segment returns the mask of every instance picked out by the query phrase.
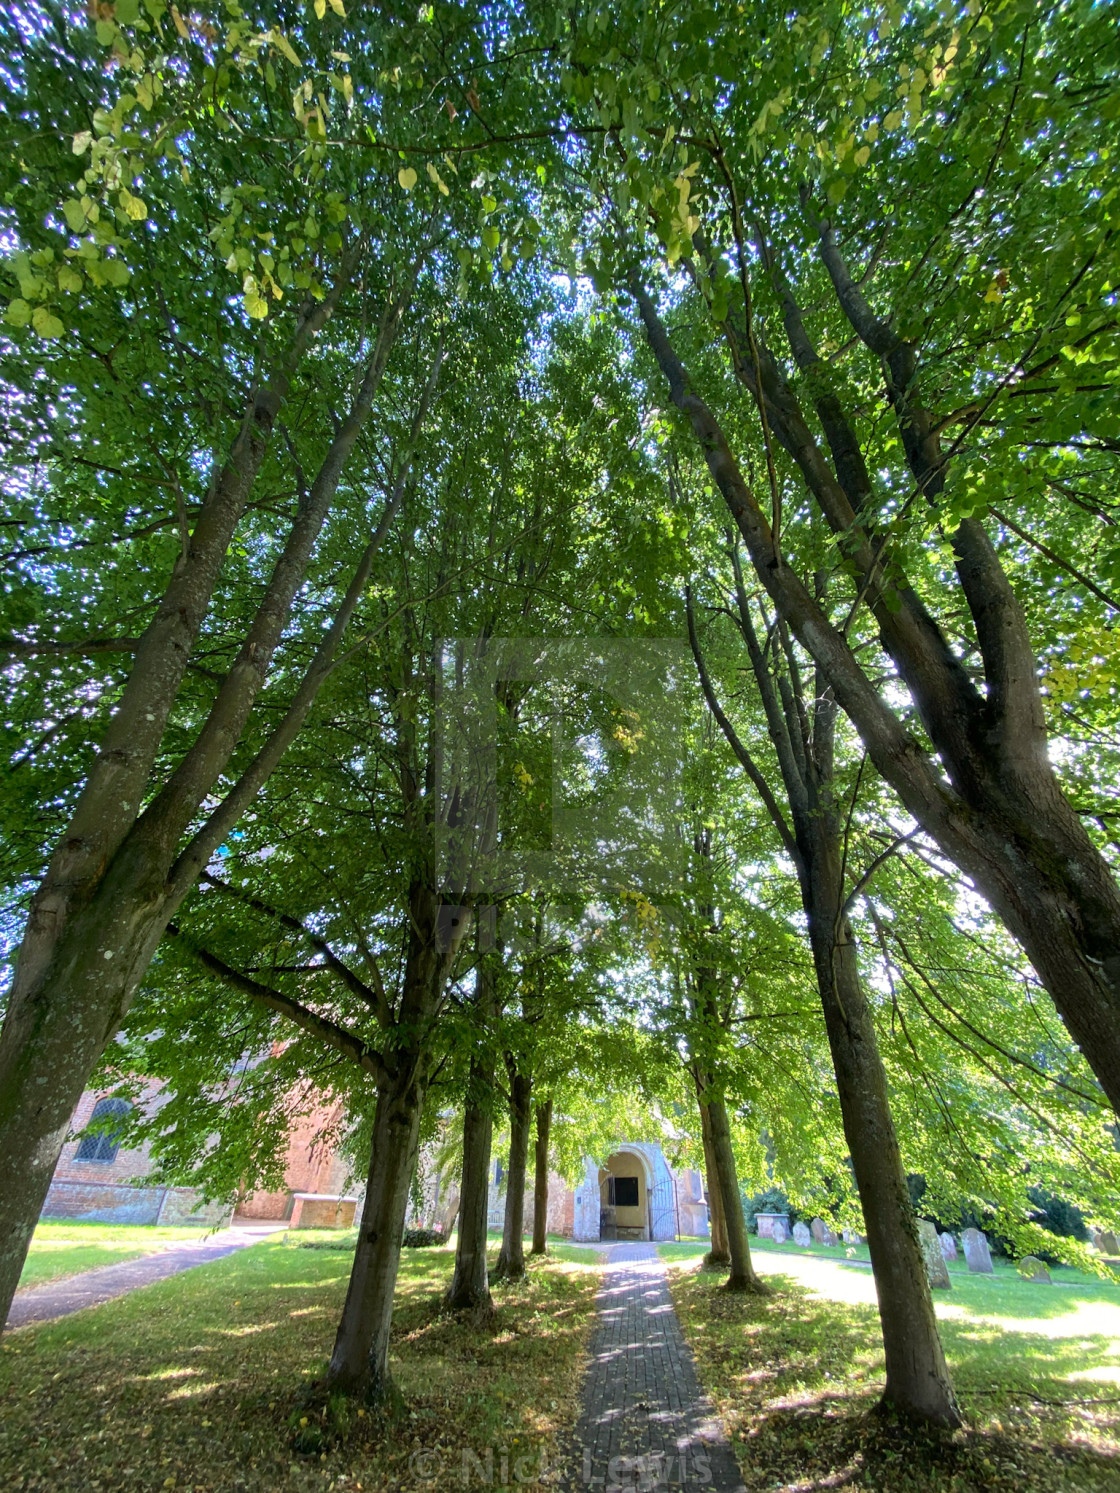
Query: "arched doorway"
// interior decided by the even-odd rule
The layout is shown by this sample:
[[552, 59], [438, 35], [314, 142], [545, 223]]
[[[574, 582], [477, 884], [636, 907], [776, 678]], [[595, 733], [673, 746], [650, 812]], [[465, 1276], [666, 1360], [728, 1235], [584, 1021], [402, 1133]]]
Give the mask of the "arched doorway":
[[650, 1196], [652, 1189], [646, 1160], [636, 1151], [623, 1149], [610, 1154], [604, 1167], [599, 1169], [600, 1203], [600, 1239], [650, 1239]]

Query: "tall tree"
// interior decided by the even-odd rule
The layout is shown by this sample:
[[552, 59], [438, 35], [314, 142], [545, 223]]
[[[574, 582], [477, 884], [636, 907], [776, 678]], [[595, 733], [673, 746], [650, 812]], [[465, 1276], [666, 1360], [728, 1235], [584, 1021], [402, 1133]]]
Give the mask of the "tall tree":
[[797, 872], [848, 1145], [865, 1220], [875, 1278], [886, 1360], [885, 1405], [907, 1416], [949, 1427], [962, 1423], [937, 1329], [931, 1295], [870, 1007], [863, 988], [844, 884], [845, 845], [841, 807], [834, 784], [835, 705], [827, 685], [818, 677], [808, 689], [788, 638], [782, 638], [780, 624], [768, 627], [761, 641], [734, 549], [736, 618], [748, 656], [785, 790], [780, 804], [719, 701], [703, 658], [690, 594], [687, 607], [690, 640], [709, 708], [766, 805]]

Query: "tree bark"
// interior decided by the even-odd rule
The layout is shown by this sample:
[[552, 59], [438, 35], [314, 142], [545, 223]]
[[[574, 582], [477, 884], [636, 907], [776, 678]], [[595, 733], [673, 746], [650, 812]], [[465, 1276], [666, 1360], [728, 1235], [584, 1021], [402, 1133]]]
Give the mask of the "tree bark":
[[538, 1256], [547, 1254], [547, 1236], [549, 1189], [549, 1146], [553, 1099], [549, 1098], [536, 1106], [536, 1118], [533, 1229], [531, 1255]]
[[506, 1063], [510, 1071], [510, 1114], [511, 1134], [502, 1244], [495, 1268], [495, 1278], [516, 1279], [525, 1275], [524, 1239], [524, 1204], [529, 1138], [532, 1114], [531, 1098], [532, 1082], [531, 1076], [517, 1071], [512, 1063]]
[[1024, 949], [1117, 1114], [1120, 1110], [1120, 888], [1062, 791], [1048, 762], [1033, 670], [1024, 660], [1019, 611], [980, 525], [966, 525], [955, 541], [960, 575], [990, 678], [988, 697], [974, 690], [920, 602], [905, 585], [887, 595], [876, 554], [825, 459], [790, 411], [775, 408], [775, 422], [834, 531], [844, 532], [883, 636], [947, 770], [949, 780], [889, 707], [850, 647], [780, 554], [770, 528], [712, 412], [693, 389], [647, 294], [633, 287], [650, 342], [677, 406], [688, 417], [761, 581], [790, 630], [816, 663], [861, 736], [875, 767], [926, 832], [976, 886]]
[[202, 507], [187, 557], [177, 564], [156, 616], [140, 641], [132, 673], [71, 820], [33, 899], [0, 1038], [0, 1316], [6, 1316], [75, 1106], [102, 1052], [129, 1009], [165, 928], [193, 883], [193, 876], [171, 886], [169, 876], [182, 835], [235, 749], [292, 607], [296, 590], [385, 366], [402, 307], [394, 306], [346, 422], [337, 433], [307, 501], [302, 503], [243, 646], [197, 739], [155, 799], [140, 813], [140, 804], [193, 646], [228, 549], [288, 390], [292, 366], [334, 305], [336, 293], [300, 323], [287, 364], [256, 398], [227, 462]]
[[488, 1101], [493, 1085], [493, 1061], [484, 1057], [472, 1059], [464, 1117], [462, 1174], [460, 1190], [459, 1225], [453, 1277], [445, 1297], [445, 1304], [449, 1309], [492, 1310], [487, 1263], [487, 1223], [492, 1131], [492, 1120]]
[[863, 991], [855, 945], [839, 894], [840, 876], [838, 841], [811, 856], [805, 901], [815, 968], [836, 1080], [845, 1133], [861, 1203], [873, 1269], [885, 1351], [886, 1377], [882, 1403], [914, 1419], [948, 1427], [960, 1426], [961, 1419], [939, 1337], [933, 1303], [897, 1136], [891, 1115], [886, 1074], [880, 1058], [872, 1016]]
[[705, 1165], [705, 1175], [709, 1206], [710, 1248], [704, 1258], [704, 1263], [711, 1266], [730, 1266], [731, 1258], [721, 1194], [711, 1137], [711, 1127], [708, 1106], [700, 1102], [700, 1113]]
[[741, 1199], [726, 1107], [723, 1097], [710, 1093], [703, 1102], [707, 1109], [712, 1152], [716, 1170], [730, 1257], [731, 1267], [726, 1289], [735, 1292], [768, 1293], [768, 1289], [753, 1270], [745, 1217]]
[[424, 1088], [415, 1077], [404, 1076], [379, 1084], [366, 1194], [349, 1286], [326, 1379], [327, 1388], [381, 1404], [393, 1394], [389, 1357], [390, 1331], [405, 1219], [418, 1142]]
[[[819, 670], [812, 684], [812, 714], [791, 652], [786, 662], [788, 673], [775, 679], [759, 641], [736, 554], [735, 573], [739, 623], [782, 776], [796, 840], [794, 857], [837, 1083], [844, 1128], [867, 1227], [879, 1303], [887, 1371], [883, 1404], [910, 1418], [952, 1428], [962, 1423], [941, 1345], [893, 1118], [871, 1011], [864, 996], [855, 947], [846, 913], [840, 825], [833, 791], [835, 703]], [[699, 647], [690, 597], [688, 599], [689, 634], [704, 694], [740, 761], [746, 753], [725, 713], [720, 710]]]

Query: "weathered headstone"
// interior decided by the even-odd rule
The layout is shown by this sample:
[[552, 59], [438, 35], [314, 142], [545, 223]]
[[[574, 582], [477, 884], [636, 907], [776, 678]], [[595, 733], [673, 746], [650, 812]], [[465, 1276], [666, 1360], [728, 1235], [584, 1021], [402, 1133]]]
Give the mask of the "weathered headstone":
[[795, 1243], [800, 1247], [805, 1248], [812, 1242], [812, 1237], [810, 1229], [801, 1220], [793, 1225], [793, 1238]]
[[857, 1232], [848, 1228], [841, 1230], [841, 1238], [845, 1244], [856, 1245], [863, 1243], [863, 1237]]
[[962, 1241], [965, 1258], [970, 1272], [992, 1274], [994, 1273], [986, 1235], [976, 1228], [968, 1228], [963, 1231]]
[[788, 1238], [787, 1221], [783, 1218], [777, 1218], [772, 1223], [769, 1237], [776, 1243], [784, 1243]]
[[759, 1212], [755, 1216], [758, 1237], [774, 1237], [773, 1231], [776, 1225], [780, 1222], [788, 1236], [789, 1223], [788, 1215], [769, 1212]]
[[832, 1247], [837, 1245], [840, 1241], [839, 1235], [826, 1225], [825, 1228], [822, 1242], [827, 1246]]
[[951, 1289], [951, 1282], [935, 1225], [928, 1220], [918, 1219], [918, 1233], [929, 1284], [932, 1289]]
[[810, 1230], [813, 1241], [819, 1244], [825, 1243], [825, 1235], [827, 1231], [826, 1225], [822, 1219], [818, 1217], [813, 1220], [810, 1226]]
[[953, 1236], [947, 1232], [940, 1235], [939, 1240], [942, 1255], [946, 1262], [958, 1260], [958, 1252], [956, 1242]]
[[1027, 1281], [1041, 1283], [1053, 1283], [1050, 1273], [1044, 1262], [1031, 1254], [1017, 1261], [1017, 1269], [1021, 1277]]
[[1103, 1254], [1111, 1256], [1120, 1256], [1120, 1243], [1115, 1232], [1105, 1230], [1097, 1233], [1096, 1248]]

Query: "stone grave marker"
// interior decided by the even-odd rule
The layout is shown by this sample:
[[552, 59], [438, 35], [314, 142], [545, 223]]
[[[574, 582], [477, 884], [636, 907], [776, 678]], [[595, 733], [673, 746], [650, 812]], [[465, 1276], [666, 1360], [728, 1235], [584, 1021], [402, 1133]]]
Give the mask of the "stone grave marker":
[[1017, 1261], [1016, 1267], [1021, 1278], [1030, 1282], [1045, 1283], [1053, 1283], [1050, 1273], [1044, 1262], [1031, 1254]]
[[795, 1243], [800, 1247], [804, 1248], [810, 1245], [812, 1241], [812, 1237], [810, 1229], [801, 1220], [793, 1225], [793, 1238]]
[[918, 1219], [919, 1239], [928, 1279], [931, 1289], [951, 1289], [951, 1282], [935, 1225], [928, 1220]]
[[1097, 1233], [1096, 1248], [1103, 1254], [1111, 1256], [1120, 1256], [1120, 1243], [1115, 1232], [1105, 1230]]
[[823, 1220], [818, 1217], [814, 1218], [810, 1226], [810, 1230], [813, 1241], [819, 1244], [823, 1244], [826, 1242], [825, 1237], [827, 1230], [826, 1226]]
[[772, 1223], [769, 1237], [778, 1243], [782, 1243], [786, 1242], [789, 1236], [787, 1228], [787, 1221], [783, 1218], [777, 1218]]
[[950, 1233], [946, 1232], [941, 1234], [939, 1240], [942, 1255], [946, 1262], [953, 1261], [955, 1262], [958, 1258], [958, 1252], [956, 1242], [954, 1238]]
[[985, 1235], [979, 1229], [968, 1228], [963, 1231], [962, 1241], [965, 1258], [971, 1273], [994, 1274], [988, 1242]]

